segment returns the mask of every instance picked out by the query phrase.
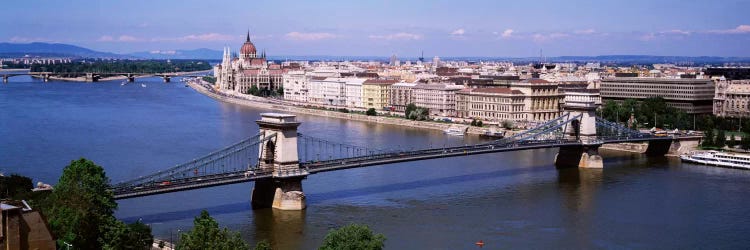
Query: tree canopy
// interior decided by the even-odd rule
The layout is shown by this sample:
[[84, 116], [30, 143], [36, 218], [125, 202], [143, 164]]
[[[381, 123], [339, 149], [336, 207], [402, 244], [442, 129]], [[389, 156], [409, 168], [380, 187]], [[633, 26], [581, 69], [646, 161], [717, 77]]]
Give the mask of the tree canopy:
[[220, 230], [218, 223], [211, 217], [207, 211], [203, 210], [199, 216], [195, 217], [193, 229], [180, 235], [180, 239], [177, 245], [177, 249], [190, 250], [217, 249], [235, 249], [239, 250], [244, 249], [250, 249], [249, 245], [241, 239], [240, 234], [235, 232], [231, 232], [226, 228]]
[[64, 246], [64, 242], [72, 244], [78, 249], [102, 249], [100, 238], [108, 225], [112, 221], [114, 211], [117, 207], [110, 189], [109, 181], [102, 167], [95, 164], [91, 161], [82, 158], [71, 162], [63, 171], [63, 173], [49, 198], [51, 207], [48, 214], [50, 227], [58, 240], [58, 245]]
[[328, 233], [319, 249], [322, 250], [379, 250], [384, 248], [385, 236], [381, 234], [374, 234], [367, 225], [351, 224], [340, 228], [333, 230]]
[[[42, 72], [65, 73], [75, 72], [78, 73], [159, 73], [184, 72], [209, 70], [213, 67], [207, 61], [185, 60], [172, 60], [168, 61], [164, 60], [96, 60], [94, 61], [79, 61], [67, 63], [49, 64], [34, 64], [30, 67], [31, 72]], [[71, 77], [80, 76], [70, 74]]]

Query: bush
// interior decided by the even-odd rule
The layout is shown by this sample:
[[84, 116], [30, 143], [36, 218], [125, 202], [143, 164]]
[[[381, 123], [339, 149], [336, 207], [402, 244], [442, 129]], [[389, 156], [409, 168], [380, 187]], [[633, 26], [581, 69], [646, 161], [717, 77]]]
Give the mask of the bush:
[[341, 108], [337, 110], [340, 112], [345, 113], [349, 113], [351, 112], [347, 109], [345, 108]]
[[366, 115], [369, 116], [377, 116], [377, 113], [375, 109], [374, 108], [370, 108], [366, 111]]
[[509, 120], [504, 120], [502, 123], [502, 127], [506, 129], [512, 129], [514, 126], [513, 122]]
[[379, 250], [384, 248], [384, 243], [386, 239], [382, 234], [374, 234], [367, 225], [363, 225], [352, 224], [330, 231], [326, 236], [319, 250], [357, 249], [360, 250]]

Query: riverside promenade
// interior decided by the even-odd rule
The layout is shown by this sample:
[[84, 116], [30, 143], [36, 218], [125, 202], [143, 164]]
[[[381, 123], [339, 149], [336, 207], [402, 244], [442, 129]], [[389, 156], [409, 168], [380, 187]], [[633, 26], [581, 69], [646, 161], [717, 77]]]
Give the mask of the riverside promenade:
[[[231, 96], [216, 91], [210, 87], [210, 83], [203, 81], [198, 82], [189, 80], [188, 84], [190, 87], [203, 94], [220, 101], [251, 107], [260, 108], [302, 114], [312, 115], [343, 119], [369, 122], [392, 125], [403, 126], [423, 129], [444, 130], [448, 129], [454, 123], [443, 123], [428, 121], [415, 121], [397, 117], [377, 116], [368, 116], [363, 114], [353, 113], [345, 113], [333, 110], [316, 109], [297, 106], [272, 99], [251, 96], [243, 97]], [[469, 127], [467, 133], [476, 135], [483, 134], [487, 128], [473, 127]]]

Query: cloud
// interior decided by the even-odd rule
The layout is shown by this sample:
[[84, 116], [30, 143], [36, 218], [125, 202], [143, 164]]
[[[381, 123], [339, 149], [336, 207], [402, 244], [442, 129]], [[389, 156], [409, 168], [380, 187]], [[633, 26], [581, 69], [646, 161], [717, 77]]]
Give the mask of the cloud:
[[133, 36], [127, 35], [122, 35], [118, 37], [114, 37], [109, 35], [104, 35], [100, 37], [95, 41], [102, 42], [139, 42], [144, 40], [140, 39], [139, 39]]
[[536, 33], [531, 36], [532, 40], [535, 42], [544, 42], [561, 38], [565, 38], [570, 36], [569, 34], [563, 33], [558, 33], [544, 34]]
[[402, 32], [397, 33], [382, 35], [370, 35], [369, 37], [370, 39], [391, 40], [419, 40], [423, 39], [423, 36], [419, 34], [408, 33]]
[[284, 35], [285, 38], [289, 40], [306, 41], [310, 41], [323, 40], [337, 38], [338, 36], [334, 34], [330, 33], [305, 33], [299, 32], [293, 31], [295, 32], [290, 32]]
[[458, 28], [460, 29], [455, 30], [450, 33], [450, 35], [455, 36], [463, 36], [465, 34], [465, 30], [462, 28]]
[[132, 36], [126, 35], [121, 35], [118, 39], [118, 41], [125, 42], [135, 42], [140, 40]]
[[508, 38], [512, 37], [512, 35], [514, 31], [513, 29], [507, 29], [503, 31], [501, 35], [504, 38]]
[[750, 33], [750, 25], [740, 25], [733, 29], [723, 30], [717, 30], [709, 31], [709, 33], [728, 34], [743, 34]]
[[578, 30], [574, 31], [574, 34], [585, 35], [593, 34], [596, 33], [596, 30], [592, 29], [586, 29], [584, 30]]
[[196, 41], [208, 42], [215, 41], [230, 41], [238, 39], [237, 37], [231, 35], [227, 35], [218, 33], [206, 33], [204, 34], [194, 34], [178, 37], [158, 38], [154, 38], [150, 40], [157, 42], [162, 41], [183, 42]]
[[149, 51], [150, 54], [154, 54], [169, 55], [173, 55], [177, 54], [177, 52], [173, 50], [159, 51], [161, 50], [152, 50], [154, 51]]
[[671, 30], [663, 31], [659, 32], [659, 34], [668, 35], [690, 35], [691, 33], [692, 32], [678, 29], [675, 29]]

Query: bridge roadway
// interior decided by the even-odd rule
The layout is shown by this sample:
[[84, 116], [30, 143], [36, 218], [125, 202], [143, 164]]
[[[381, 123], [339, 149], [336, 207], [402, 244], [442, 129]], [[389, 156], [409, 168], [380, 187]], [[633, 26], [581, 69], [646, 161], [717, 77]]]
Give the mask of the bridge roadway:
[[[499, 143], [495, 142], [480, 144], [440, 148], [434, 148], [412, 151], [393, 152], [374, 154], [363, 156], [331, 160], [300, 163], [300, 171], [275, 173], [268, 171], [264, 172], [260, 170], [252, 171], [238, 171], [212, 175], [206, 175], [177, 179], [133, 187], [114, 188], [114, 199], [125, 199], [195, 189], [253, 181], [261, 179], [274, 177], [297, 176], [346, 169], [422, 160], [502, 152], [568, 146], [579, 146], [585, 144], [581, 141], [570, 139], [555, 139], [553, 140], [535, 140], [503, 142]], [[672, 137], [660, 137], [646, 136], [635, 138], [622, 136], [603, 138], [592, 143], [600, 144], [626, 142], [640, 142], [660, 140], [671, 141]], [[592, 142], [587, 142], [589, 146]]]

